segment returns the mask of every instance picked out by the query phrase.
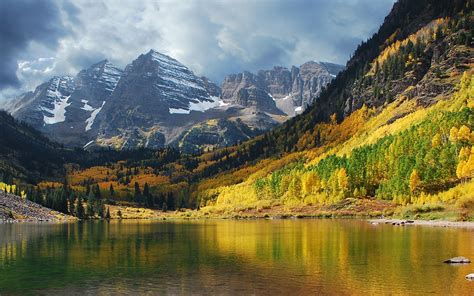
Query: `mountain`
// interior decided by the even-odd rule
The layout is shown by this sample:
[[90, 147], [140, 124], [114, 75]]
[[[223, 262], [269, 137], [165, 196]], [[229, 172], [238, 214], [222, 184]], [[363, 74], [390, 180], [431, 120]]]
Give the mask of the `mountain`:
[[309, 62], [299, 68], [293, 67], [292, 72], [283, 67], [276, 67], [272, 70], [260, 71], [258, 75], [247, 73], [227, 76], [221, 88], [205, 77], [199, 77], [178, 61], [151, 49], [148, 53], [140, 55], [122, 71], [105, 59], [78, 73], [75, 77], [67, 76], [55, 77], [30, 92], [21, 95], [10, 103], [6, 108], [14, 117], [24, 121], [43, 132], [54, 140], [71, 147], [112, 147], [118, 149], [129, 149], [138, 147], [161, 148], [165, 146], [179, 147], [185, 152], [193, 152], [231, 145], [247, 140], [283, 122], [310, 104], [323, 88], [342, 67], [334, 64]]
[[291, 117], [302, 112], [313, 103], [323, 89], [344, 67], [339, 65], [328, 63], [310, 61], [298, 67], [293, 66], [290, 70], [283, 67], [275, 67], [271, 70], [261, 70], [256, 74], [248, 72], [230, 75], [226, 77], [221, 87], [222, 91], [221, 97], [224, 102], [229, 103], [234, 103], [246, 106], [255, 105], [261, 109], [275, 112], [275, 107]]
[[22, 95], [10, 105], [7, 109], [14, 117], [27, 123], [43, 132], [54, 140], [71, 146], [85, 144], [96, 134], [97, 126], [93, 123], [115, 88], [123, 72], [106, 60], [104, 60], [78, 73], [77, 77], [65, 76], [54, 77], [49, 81], [37, 87], [34, 92], [29, 92]]

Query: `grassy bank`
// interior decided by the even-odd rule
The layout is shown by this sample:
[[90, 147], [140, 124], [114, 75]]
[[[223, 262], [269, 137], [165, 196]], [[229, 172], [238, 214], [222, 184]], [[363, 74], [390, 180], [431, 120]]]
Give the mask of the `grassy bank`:
[[165, 212], [158, 210], [127, 206], [110, 206], [111, 219], [259, 219], [274, 218], [278, 219], [293, 218], [378, 218], [429, 220], [456, 221], [474, 221], [474, 209], [471, 203], [468, 207], [460, 207], [456, 204], [439, 204], [441, 203], [419, 205], [397, 206], [391, 202], [373, 199], [357, 199], [349, 198], [331, 205], [305, 205], [290, 207], [277, 203], [270, 204], [264, 203], [252, 206], [236, 208], [224, 207], [207, 207], [197, 210], [184, 209], [177, 211], [169, 211]]

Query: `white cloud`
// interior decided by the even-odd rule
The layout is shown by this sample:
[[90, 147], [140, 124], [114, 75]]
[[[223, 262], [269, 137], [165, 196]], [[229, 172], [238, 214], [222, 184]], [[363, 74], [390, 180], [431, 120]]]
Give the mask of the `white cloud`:
[[[18, 61], [21, 65], [17, 72], [23, 90], [30, 89], [54, 75], [65, 74], [74, 75], [80, 70], [106, 57], [121, 68], [151, 48], [174, 57], [189, 67], [198, 74], [207, 76], [216, 81], [221, 81], [226, 74], [248, 70], [253, 71], [278, 65], [288, 66], [301, 64], [309, 60], [329, 61], [343, 64], [358, 44], [376, 31], [395, 0], [365, 0], [335, 1], [317, 0], [310, 1], [296, 0], [259, 1], [241, 0], [224, 1], [216, 0], [172, 1], [79, 0], [72, 3], [57, 0], [63, 25], [70, 33], [60, 37], [57, 47], [49, 48], [41, 44], [29, 43]], [[5, 90], [0, 93], [0, 98], [7, 95]]]

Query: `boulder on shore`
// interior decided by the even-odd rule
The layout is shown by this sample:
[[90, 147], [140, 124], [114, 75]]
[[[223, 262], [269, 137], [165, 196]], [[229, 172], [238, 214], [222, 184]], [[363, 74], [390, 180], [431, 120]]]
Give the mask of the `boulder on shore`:
[[466, 264], [472, 262], [469, 259], [461, 256], [457, 257], [456, 257], [445, 260], [444, 263], [453, 264]]

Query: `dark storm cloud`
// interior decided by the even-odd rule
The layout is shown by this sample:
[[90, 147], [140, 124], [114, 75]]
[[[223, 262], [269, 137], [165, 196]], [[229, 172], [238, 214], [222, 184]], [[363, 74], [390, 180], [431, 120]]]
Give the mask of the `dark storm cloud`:
[[60, 19], [60, 12], [56, 4], [50, 1], [30, 0], [1, 0], [0, 6], [0, 89], [10, 86], [19, 86], [20, 82], [16, 74], [18, 67], [18, 58], [21, 56], [32, 41], [40, 43], [52, 48], [56, 47], [59, 37], [66, 35], [66, 30], [62, 27]]
[[[344, 64], [359, 43], [371, 36], [379, 27], [395, 0], [202, 0], [186, 1], [152, 0], [141, 1], [127, 0], [50, 0], [22, 1], [0, 0], [1, 15], [0, 26], [2, 53], [0, 76], [0, 86], [21, 85], [21, 91], [28, 90], [55, 75], [74, 74], [100, 60], [106, 58], [123, 68], [136, 57], [152, 48], [176, 58], [199, 75], [205, 75], [217, 82], [221, 82], [225, 75], [246, 70], [253, 71], [270, 68], [276, 65], [286, 66], [299, 65], [309, 60], [327, 61]], [[0, 100], [7, 97], [0, 92]]]

